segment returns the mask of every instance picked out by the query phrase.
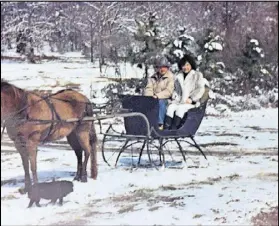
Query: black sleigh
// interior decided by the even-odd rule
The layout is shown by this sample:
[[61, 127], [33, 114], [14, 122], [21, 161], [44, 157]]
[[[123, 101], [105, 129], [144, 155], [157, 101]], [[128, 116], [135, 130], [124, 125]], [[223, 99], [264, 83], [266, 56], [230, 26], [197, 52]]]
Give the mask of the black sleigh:
[[[195, 148], [207, 159], [205, 154], [195, 140], [194, 136], [199, 128], [205, 114], [207, 100], [202, 103], [199, 107], [191, 109], [186, 113], [182, 121], [182, 124], [180, 128], [176, 130], [159, 130], [157, 122], [158, 117], [159, 105], [158, 100], [151, 97], [127, 95], [121, 95], [120, 98], [122, 105], [121, 113], [118, 115], [123, 117], [125, 131], [120, 132], [115, 130], [112, 122], [104, 134], [102, 146], [102, 155], [105, 162], [111, 166], [113, 162], [115, 167], [120, 158], [121, 154], [127, 150], [135, 144], [139, 144], [138, 152], [137, 154], [138, 158], [137, 165], [140, 165], [143, 152], [146, 151], [150, 165], [155, 167], [159, 164], [156, 164], [152, 157], [154, 152], [156, 152], [156, 156], [159, 156], [160, 164], [161, 165], [165, 166], [165, 153], [168, 149], [165, 148], [167, 143], [172, 142], [176, 144], [183, 158], [184, 162], [186, 162], [186, 155], [185, 157], [186, 150], [183, 149], [181, 142], [185, 142], [189, 145]], [[116, 142], [116, 140], [121, 141], [121, 146], [113, 151], [109, 148], [106, 147], [109, 142]], [[168, 150], [168, 151], [171, 156], [171, 151]], [[115, 157], [111, 158], [113, 154]]]

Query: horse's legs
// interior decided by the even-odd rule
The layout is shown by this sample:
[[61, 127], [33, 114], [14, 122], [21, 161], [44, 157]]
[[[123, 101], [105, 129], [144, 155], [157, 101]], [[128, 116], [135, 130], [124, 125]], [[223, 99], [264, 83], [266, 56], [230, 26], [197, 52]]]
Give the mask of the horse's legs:
[[78, 180], [78, 182], [81, 178], [82, 168], [82, 148], [79, 143], [78, 139], [75, 133], [72, 132], [72, 133], [67, 136], [68, 143], [69, 143], [72, 148], [75, 152], [77, 159], [77, 172], [75, 177], [74, 180]]
[[76, 133], [80, 145], [84, 151], [85, 156], [84, 161], [82, 165], [81, 182], [87, 182], [87, 165], [90, 155], [91, 151], [90, 136], [89, 132], [85, 130], [84, 130]]
[[55, 204], [57, 200], [56, 198], [55, 198], [51, 200], [52, 205], [56, 205]]
[[79, 150], [74, 150], [77, 158], [77, 172], [75, 178], [73, 179], [79, 181], [81, 180], [82, 168], [82, 149], [77, 149]]
[[23, 189], [19, 189], [20, 193], [24, 194], [28, 191], [31, 186], [31, 181], [29, 169], [29, 164], [28, 153], [26, 149], [26, 144], [23, 140], [19, 138], [20, 139], [15, 140], [15, 142], [14, 143], [16, 148], [20, 154], [22, 161], [23, 166], [25, 174], [25, 188]]
[[27, 142], [27, 152], [29, 153], [29, 157], [31, 168], [33, 179], [33, 183], [38, 183], [37, 170], [37, 144], [33, 142]]
[[35, 201], [31, 199], [30, 200], [29, 204], [27, 208], [30, 208], [32, 206]]
[[41, 207], [40, 202], [39, 204], [40, 200], [39, 198], [39, 200], [35, 202], [35, 203], [37, 207]]
[[62, 197], [60, 198], [59, 199], [59, 205], [61, 205], [62, 207], [63, 203], [63, 197]]

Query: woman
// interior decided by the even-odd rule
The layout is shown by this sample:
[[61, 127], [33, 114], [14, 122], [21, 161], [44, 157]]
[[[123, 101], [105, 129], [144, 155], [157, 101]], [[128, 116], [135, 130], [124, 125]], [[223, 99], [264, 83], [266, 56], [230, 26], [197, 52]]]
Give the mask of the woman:
[[177, 129], [180, 124], [182, 119], [187, 111], [192, 108], [199, 106], [199, 101], [203, 95], [205, 91], [205, 81], [201, 72], [196, 71], [196, 64], [194, 59], [190, 55], [186, 55], [179, 61], [178, 66], [181, 72], [178, 73], [175, 80], [175, 89], [171, 99], [173, 99], [167, 110], [165, 121], [164, 129]]

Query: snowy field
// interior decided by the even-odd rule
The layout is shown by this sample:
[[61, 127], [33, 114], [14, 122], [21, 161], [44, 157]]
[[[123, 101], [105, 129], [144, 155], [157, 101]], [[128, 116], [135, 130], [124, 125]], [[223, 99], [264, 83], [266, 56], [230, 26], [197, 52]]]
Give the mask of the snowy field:
[[[41, 200], [42, 207], [26, 208], [29, 202], [27, 195], [20, 195], [17, 189], [23, 186], [24, 174], [20, 157], [5, 133], [1, 146], [1, 225], [251, 225], [251, 218], [261, 211], [278, 205], [278, 109], [263, 109], [236, 113], [232, 113], [215, 117], [209, 116], [205, 117], [196, 136], [196, 140], [203, 148], [208, 157], [207, 162], [191, 148], [187, 155], [187, 162], [186, 167], [180, 163], [182, 159], [175, 146], [168, 146], [173, 154], [171, 159], [167, 154], [167, 168], [158, 170], [154, 168], [142, 167], [136, 169], [131, 167], [131, 158], [129, 153], [122, 155], [118, 168], [110, 168], [103, 162], [100, 151], [98, 155], [98, 162], [99, 172], [97, 180], [89, 179], [88, 183], [74, 182], [74, 192], [65, 197], [63, 206], [48, 204], [48, 200]], [[98, 75], [98, 69], [84, 62], [68, 63], [48, 63], [33, 65], [23, 63], [1, 62], [1, 75], [10, 82], [22, 88], [31, 89], [62, 89], [70, 82], [80, 84], [80, 91], [86, 95], [90, 95], [90, 86], [93, 82], [96, 92], [109, 81]], [[76, 170], [76, 157], [64, 140], [40, 146], [38, 156], [38, 175], [40, 181], [51, 181], [53, 177], [58, 180], [72, 180]], [[132, 67], [125, 73], [136, 75]], [[100, 142], [102, 138], [99, 132], [100, 127], [96, 126]], [[148, 158], [145, 154], [143, 162]], [[121, 123], [117, 126], [121, 130]], [[182, 146], [187, 150], [187, 146]]]

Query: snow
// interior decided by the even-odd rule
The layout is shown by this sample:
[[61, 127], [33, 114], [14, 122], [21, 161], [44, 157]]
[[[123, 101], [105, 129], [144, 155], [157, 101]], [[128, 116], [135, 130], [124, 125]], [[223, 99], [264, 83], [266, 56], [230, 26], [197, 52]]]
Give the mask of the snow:
[[250, 42], [255, 44], [257, 47], [259, 44], [258, 40], [254, 39], [251, 39]]
[[185, 27], [180, 25], [179, 25], [177, 29], [179, 31], [185, 31]]
[[[269, 142], [279, 135], [268, 132], [254, 132], [245, 127], [254, 122], [253, 126], [261, 126], [261, 128], [278, 128], [274, 115], [279, 112], [268, 109], [264, 111], [248, 111], [241, 113], [231, 113], [230, 117], [219, 118], [210, 117], [204, 120], [196, 140], [201, 142], [234, 142], [239, 143], [240, 147], [225, 146], [220, 148], [212, 146], [205, 149], [207, 153], [222, 153], [226, 155], [208, 155], [208, 164], [202, 167], [177, 169], [168, 167], [163, 170], [143, 167], [135, 169], [130, 168], [129, 162], [130, 154], [122, 155], [119, 166], [115, 168], [108, 167], [103, 161], [99, 152], [99, 178], [95, 181], [90, 178], [87, 184], [74, 182], [74, 192], [67, 196], [63, 206], [52, 206], [45, 200], [40, 201], [42, 208], [25, 209], [29, 201], [26, 195], [21, 195], [16, 191], [22, 185], [21, 181], [14, 185], [5, 185], [1, 187], [1, 212], [3, 225], [18, 225], [77, 224], [81, 219], [83, 225], [146, 225], [161, 224], [165, 225], [176, 224], [189, 225], [210, 224], [249, 225], [251, 217], [262, 209], [278, 203], [278, 169], [278, 150], [277, 142]], [[76, 167], [75, 156], [73, 152], [69, 153], [65, 148], [39, 147], [38, 162], [39, 180], [49, 182], [52, 178], [72, 180]], [[15, 179], [19, 181], [23, 180], [23, 171], [19, 155], [12, 150], [8, 152], [7, 146], [2, 144], [1, 149], [6, 151], [1, 153], [1, 180]], [[249, 136], [249, 138], [229, 136], [223, 138], [217, 134], [223, 134], [227, 132], [232, 133], [238, 133]], [[256, 153], [261, 148], [274, 148], [277, 150], [264, 156]], [[195, 156], [188, 154], [188, 163], [191, 157], [196, 163], [204, 161], [201, 156]], [[175, 154], [173, 162], [181, 160], [181, 156]], [[207, 137], [200, 134], [205, 132], [212, 133]], [[245, 155], [241, 153], [255, 153], [252, 155]], [[247, 149], [250, 142], [254, 144]], [[8, 143], [8, 137], [3, 140]], [[257, 136], [256, 140], [250, 136]], [[263, 120], [257, 120], [264, 116]], [[144, 155], [144, 160], [148, 158]]]
[[182, 47], [182, 43], [184, 43], [180, 40], [174, 40], [174, 43], [173, 43], [175, 47], [180, 48]]
[[264, 68], [262, 68], [261, 71], [263, 74], [269, 74], [269, 72]]
[[223, 48], [221, 44], [217, 42], [211, 42], [210, 44], [212, 45], [213, 49], [219, 50], [219, 51], [223, 50]]
[[[131, 168], [131, 156], [129, 152], [122, 154], [117, 168], [108, 167], [102, 159], [101, 153], [98, 153], [98, 162], [99, 174], [97, 180], [88, 179], [87, 183], [74, 182], [74, 192], [65, 197], [63, 206], [48, 204], [48, 200], [41, 200], [41, 208], [33, 207], [27, 210], [29, 200], [27, 195], [19, 195], [18, 190], [23, 184], [24, 176], [21, 160], [12, 143], [5, 133], [1, 145], [1, 182], [14, 179], [16, 183], [9, 183], [1, 185], [1, 207], [2, 225], [47, 225], [51, 224], [78, 225], [250, 225], [252, 216], [264, 209], [278, 204], [278, 109], [264, 109], [239, 112], [232, 112], [223, 105], [218, 105], [224, 112], [215, 117], [209, 115], [216, 113], [216, 109], [208, 107], [207, 114], [201, 124], [195, 138], [207, 155], [208, 161], [204, 160], [201, 155], [195, 155], [199, 152], [181, 143], [187, 152], [187, 165], [180, 164], [182, 158], [173, 142], [166, 146], [171, 150], [173, 159], [166, 153], [167, 165], [165, 169], [158, 169], [142, 166], [138, 168]], [[2, 61], [1, 66], [3, 78], [18, 86], [29, 90], [34, 89], [63, 89], [65, 84], [74, 83], [80, 84], [80, 91], [89, 97], [97, 96], [93, 101], [106, 102], [100, 90], [111, 81], [107, 78], [100, 77], [99, 70], [94, 64], [83, 62], [44, 62], [40, 64], [17, 63]], [[53, 177], [57, 180], [72, 180], [76, 169], [76, 158], [74, 152], [70, 150], [65, 138], [59, 143], [52, 143], [38, 147], [38, 173], [39, 181], [51, 181]], [[141, 71], [127, 64], [119, 66], [125, 78], [142, 76]], [[112, 70], [106, 70], [107, 77], [115, 77]], [[96, 124], [97, 135], [101, 143], [102, 136]], [[123, 130], [123, 124], [116, 124], [117, 129]], [[147, 155], [143, 154], [143, 163], [147, 163]], [[108, 124], [103, 122], [103, 132], [107, 128]], [[137, 155], [134, 154], [133, 162], [137, 162]], [[110, 153], [110, 148], [106, 148], [106, 153]], [[234, 100], [241, 97], [230, 97]], [[117, 147], [121, 146], [118, 141]]]
[[216, 65], [221, 66], [222, 69], [225, 69], [226, 68], [224, 63], [222, 62], [216, 62]]
[[202, 55], [198, 55], [197, 60], [200, 61], [202, 60]]
[[215, 49], [215, 50], [222, 51], [223, 49], [223, 47], [220, 43], [212, 41], [213, 42], [206, 43], [204, 46], [205, 49], [209, 49], [211, 51]]
[[177, 49], [173, 51], [173, 54], [178, 57], [181, 58], [184, 56], [184, 52], [182, 50], [178, 49]]
[[[70, 61], [66, 63], [62, 62], [44, 62], [40, 64], [18, 63], [7, 61], [2, 61], [1, 64], [1, 76], [15, 85], [30, 90], [36, 89], [56, 91], [55, 89], [59, 90], [72, 84], [78, 84], [81, 92], [87, 96], [91, 95], [90, 85], [93, 84], [93, 88], [97, 93], [109, 83], [111, 83], [110, 78], [120, 78], [115, 72], [115, 67], [105, 67], [103, 68], [105, 76], [100, 78], [99, 65], [86, 62], [72, 62]], [[120, 71], [122, 79], [133, 78], [142, 78], [145, 72], [141, 69], [127, 63], [120, 66]], [[76, 58], [78, 54], [69, 53], [70, 56]]]
[[179, 38], [183, 38], [182, 37], [190, 40], [193, 41], [195, 40], [194, 37], [193, 37], [189, 35], [183, 34], [179, 36]]
[[262, 51], [262, 49], [258, 47], [254, 48], [253, 48], [256, 52], [261, 53]]

